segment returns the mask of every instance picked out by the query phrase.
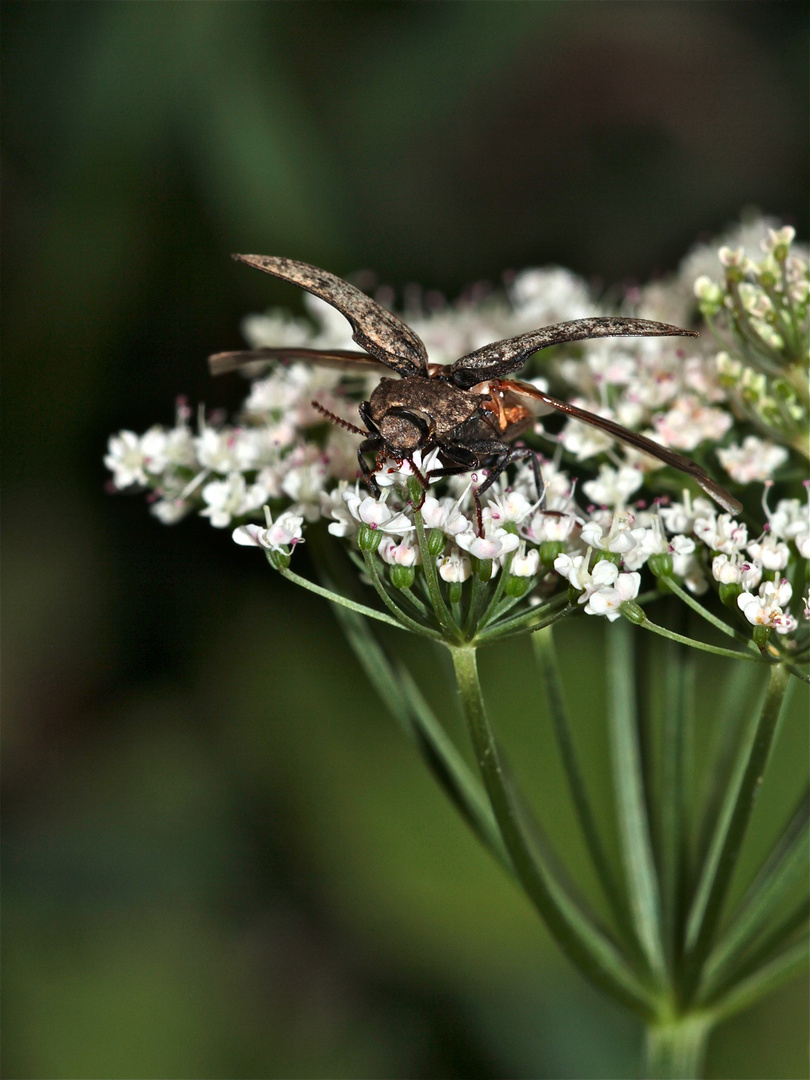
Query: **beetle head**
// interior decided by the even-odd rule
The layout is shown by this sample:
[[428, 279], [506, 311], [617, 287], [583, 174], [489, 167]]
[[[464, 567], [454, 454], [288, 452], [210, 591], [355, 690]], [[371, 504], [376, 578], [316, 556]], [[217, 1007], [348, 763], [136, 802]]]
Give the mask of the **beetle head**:
[[388, 410], [378, 421], [380, 434], [392, 450], [399, 454], [407, 456], [420, 449], [424, 448], [430, 438], [430, 427], [426, 419], [411, 410], [395, 407]]

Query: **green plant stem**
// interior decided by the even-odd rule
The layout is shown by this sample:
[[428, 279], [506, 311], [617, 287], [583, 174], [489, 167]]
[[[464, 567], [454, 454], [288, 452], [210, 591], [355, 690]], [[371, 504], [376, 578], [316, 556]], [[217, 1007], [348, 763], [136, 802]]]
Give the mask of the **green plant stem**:
[[490, 602], [478, 623], [479, 627], [482, 629], [491, 621], [496, 611], [502, 596], [511, 568], [514, 556], [514, 551], [508, 554], [503, 566], [500, 568], [498, 580]]
[[569, 604], [564, 595], [555, 598], [543, 605], [521, 613], [494, 625], [477, 635], [476, 640], [479, 644], [539, 630], [567, 616], [577, 610], [575, 606]]
[[669, 970], [675, 972], [677, 968], [683, 920], [682, 890], [686, 869], [686, 848], [684, 840], [686, 824], [685, 795], [689, 740], [692, 724], [695, 654], [673, 643], [665, 643], [663, 693], [659, 706], [660, 745], [658, 751], [658, 788], [654, 802], [657, 807], [657, 850], [661, 892], [662, 932]]
[[416, 743], [429, 768], [474, 831], [506, 869], [512, 874], [512, 868], [482, 785], [428, 705], [405, 667], [393, 668], [383, 648], [362, 617], [355, 612], [336, 604], [335, 614], [356, 657], [372, 685], [406, 735]]
[[[399, 618], [395, 618], [361, 604], [357, 603], [312, 582], [288, 569], [281, 569], [277, 571], [286, 579], [331, 602], [374, 620], [394, 626], [400, 629], [404, 629], [403, 623]], [[422, 626], [418, 626], [417, 632], [424, 635], [439, 639], [440, 635]]]
[[405, 613], [388, 594], [381, 580], [374, 554], [365, 550], [364, 557], [366, 570], [375, 590], [382, 601], [402, 627], [424, 636], [429, 636], [437, 639], [442, 636], [423, 624], [418, 622]]
[[808, 962], [808, 940], [806, 935], [801, 940], [790, 946], [753, 975], [737, 984], [731, 991], [725, 994], [713, 1007], [717, 1020], [724, 1019], [747, 1008], [805, 970]]
[[701, 1000], [705, 1000], [726, 978], [728, 971], [735, 971], [752, 942], [766, 931], [772, 934], [774, 913], [780, 910], [783, 900], [790, 895], [797, 884], [807, 880], [808, 846], [808, 797], [805, 791], [797, 809], [784, 832], [766, 860], [735, 911], [732, 922], [724, 928], [723, 934], [707, 961], [701, 987]]
[[758, 651], [756, 646], [750, 637], [746, 637], [709, 611], [677, 583], [672, 577], [662, 576], [661, 581], [665, 583], [667, 589], [675, 595], [699, 615], [722, 633], [739, 641], [751, 651]]
[[762, 655], [732, 650], [710, 645], [671, 631], [646, 619], [636, 624], [642, 628], [674, 642], [680, 643], [695, 649], [716, 655], [759, 663], [769, 663]]
[[517, 806], [505, 774], [504, 764], [487, 717], [477, 672], [475, 647], [456, 646], [451, 648], [462, 707], [487, 792], [506, 847], [519, 880], [560, 946], [585, 975], [616, 998], [648, 1017], [655, 1006], [647, 988], [639, 980], [613, 941], [569, 895], [557, 879], [549, 861], [530, 849]]
[[543, 628], [532, 635], [532, 643], [537, 661], [542, 673], [550, 713], [567, 781], [584, 839], [604, 895], [610, 906], [618, 927], [623, 931], [626, 940], [638, 951], [639, 943], [617, 879], [612, 869], [600, 835], [576, 752], [572, 730], [563, 698], [561, 681], [551, 626]]
[[630, 626], [621, 621], [607, 633], [607, 666], [608, 680], [607, 709], [610, 738], [611, 764], [623, 862], [633, 920], [649, 966], [661, 988], [667, 983], [667, 969], [662, 933], [662, 918], [660, 893], [653, 853], [643, 780], [634, 685], [635, 659], [634, 651], [635, 641]]
[[435, 558], [430, 555], [422, 514], [414, 508], [414, 520], [424, 573], [430, 599], [437, 620], [442, 631], [442, 636], [451, 640], [460, 640], [460, 631], [444, 601], [437, 576]]
[[708, 1038], [714, 1021], [712, 1015], [699, 1013], [684, 1016], [660, 1023], [650, 1023], [646, 1030], [643, 1071], [642, 1076], [647, 1080], [696, 1080], [701, 1074]]
[[721, 811], [701, 874], [686, 924], [686, 948], [687, 962], [684, 980], [684, 990], [688, 998], [698, 984], [707, 955], [713, 943], [715, 933], [736, 865], [737, 857], [750, 817], [769, 754], [789, 676], [783, 664], [775, 664], [770, 668], [768, 685], [762, 710], [752, 723], [750, 732], [743, 747]]

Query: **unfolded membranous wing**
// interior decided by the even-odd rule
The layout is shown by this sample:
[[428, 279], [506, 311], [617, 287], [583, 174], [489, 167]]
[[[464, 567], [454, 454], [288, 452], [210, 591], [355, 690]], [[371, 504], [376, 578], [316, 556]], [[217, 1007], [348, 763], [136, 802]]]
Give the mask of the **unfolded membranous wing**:
[[475, 393], [486, 390], [492, 393], [501, 393], [508, 397], [528, 398], [549, 409], [558, 411], [600, 430], [634, 449], [653, 457], [667, 465], [690, 476], [713, 499], [728, 512], [737, 515], [742, 509], [741, 503], [729, 493], [700, 466], [689, 458], [611, 420], [556, 398], [529, 384], [513, 380], [487, 382], [473, 389]]
[[243, 350], [214, 354], [208, 358], [209, 368], [212, 375], [217, 376], [257, 363], [272, 361], [303, 361], [319, 367], [326, 367], [360, 375], [374, 372], [385, 373], [389, 368], [367, 353], [351, 350], [319, 350], [300, 347], [270, 347], [253, 350]]
[[294, 284], [327, 302], [347, 318], [353, 329], [353, 339], [364, 349], [388, 367], [403, 375], [426, 374], [427, 352], [424, 344], [417, 334], [401, 320], [354, 286], [327, 271], [306, 263], [279, 257], [257, 255], [233, 254], [233, 258], [271, 275]]
[[487, 378], [501, 378], [518, 370], [532, 354], [546, 347], [574, 341], [608, 337], [673, 336], [698, 337], [698, 333], [672, 325], [641, 319], [608, 316], [582, 319], [556, 324], [492, 343], [460, 358], [450, 365], [447, 373], [457, 385], [467, 388]]

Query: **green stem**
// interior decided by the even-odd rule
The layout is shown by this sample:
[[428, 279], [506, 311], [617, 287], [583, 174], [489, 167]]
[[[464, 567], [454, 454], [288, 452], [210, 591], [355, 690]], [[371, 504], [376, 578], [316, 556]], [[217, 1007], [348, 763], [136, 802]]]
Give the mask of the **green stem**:
[[622, 855], [631, 909], [637, 932], [650, 968], [661, 988], [667, 983], [667, 968], [662, 933], [662, 917], [660, 893], [652, 847], [642, 771], [634, 682], [635, 660], [633, 635], [627, 623], [620, 622], [607, 633], [607, 659], [608, 685], [607, 706], [610, 740], [611, 762]]
[[414, 741], [431, 771], [478, 836], [511, 874], [512, 868], [485, 793], [480, 783], [427, 703], [405, 667], [394, 669], [376, 636], [362, 617], [337, 605], [334, 612], [343, 629], [348, 642], [371, 684], [407, 736]]
[[575, 606], [568, 604], [566, 597], [562, 595], [555, 598], [544, 605], [536, 607], [494, 624], [488, 629], [477, 635], [476, 642], [481, 643], [525, 633], [537, 631], [568, 615], [577, 610]]
[[505, 774], [505, 767], [487, 717], [477, 673], [476, 650], [471, 646], [451, 647], [462, 707], [476, 756], [497, 823], [519, 880], [560, 946], [585, 975], [620, 1001], [648, 1016], [654, 1007], [648, 991], [629, 966], [626, 959], [603, 929], [570, 897], [557, 878], [549, 861], [529, 847], [518, 809]]
[[504, 564], [500, 569], [497, 583], [489, 604], [478, 622], [478, 626], [482, 629], [492, 620], [502, 596], [511, 568], [514, 555], [512, 551], [507, 557]]
[[[405, 629], [402, 621], [363, 605], [350, 600], [337, 593], [333, 592], [314, 583], [288, 569], [279, 569], [281, 576], [295, 584], [300, 586], [333, 603], [374, 620], [394, 626], [400, 629]], [[418, 626], [419, 633], [439, 639], [440, 635], [424, 627]]]
[[383, 603], [392, 613], [401, 626], [418, 634], [436, 639], [441, 639], [441, 635], [410, 617], [397, 605], [387, 592], [381, 580], [374, 554], [368, 551], [363, 552], [366, 570], [374, 588]]
[[639, 944], [625, 901], [602, 842], [575, 748], [572, 730], [563, 698], [561, 681], [551, 626], [538, 631], [532, 635], [532, 643], [543, 678], [552, 722], [569, 788], [585, 842], [604, 895], [610, 905], [617, 925], [623, 932], [625, 938], [638, 954]]
[[739, 852], [767, 762], [789, 676], [782, 664], [771, 666], [765, 700], [760, 714], [752, 725], [752, 731], [743, 749], [716, 826], [712, 842], [703, 867], [686, 926], [687, 968], [684, 981], [685, 994], [691, 995], [698, 983], [719, 922], [725, 900], [736, 865]]
[[456, 640], [460, 639], [460, 632], [442, 596], [437, 574], [435, 559], [430, 553], [422, 515], [418, 510], [414, 509], [414, 520], [424, 573], [430, 599], [436, 618], [445, 638]]
[[679, 946], [683, 922], [682, 890], [686, 868], [685, 828], [686, 824], [685, 795], [689, 741], [693, 716], [694, 654], [668, 642], [664, 648], [665, 665], [663, 695], [659, 709], [661, 739], [658, 757], [659, 788], [653, 801], [658, 808], [657, 823], [657, 839], [662, 911], [662, 931], [669, 968], [674, 972], [679, 961]]
[[697, 1013], [659, 1023], [651, 1023], [646, 1030], [642, 1076], [647, 1080], [696, 1080], [701, 1074], [709, 1035], [714, 1021], [710, 1015]]
[[805, 935], [801, 940], [791, 945], [757, 972], [738, 984], [713, 1007], [718, 1020], [726, 1018], [749, 1007], [806, 969], [808, 960], [808, 940]]
[[681, 587], [672, 577], [662, 576], [661, 580], [665, 583], [667, 588], [700, 616], [725, 635], [732, 637], [744, 644], [751, 650], [758, 651], [750, 637], [745, 637], [733, 628], [705, 608], [694, 597]]
[[676, 633], [645, 618], [643, 622], [636, 623], [642, 628], [654, 633], [671, 641], [680, 643], [695, 649], [716, 655], [759, 663], [767, 663], [760, 653], [756, 655], [744, 652], [732, 650], [710, 645]]

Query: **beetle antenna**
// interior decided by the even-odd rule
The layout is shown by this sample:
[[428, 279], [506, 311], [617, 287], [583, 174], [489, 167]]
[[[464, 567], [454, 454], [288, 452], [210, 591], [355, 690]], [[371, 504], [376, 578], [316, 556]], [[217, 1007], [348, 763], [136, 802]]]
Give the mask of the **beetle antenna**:
[[364, 436], [368, 433], [333, 413], [317, 402], [313, 400], [311, 406], [333, 423], [349, 431], [354, 434]]

